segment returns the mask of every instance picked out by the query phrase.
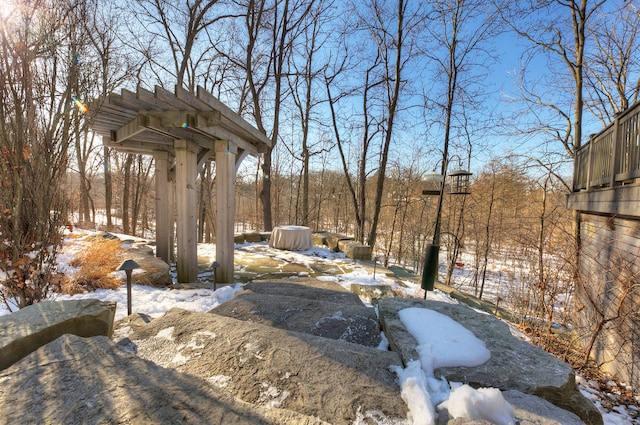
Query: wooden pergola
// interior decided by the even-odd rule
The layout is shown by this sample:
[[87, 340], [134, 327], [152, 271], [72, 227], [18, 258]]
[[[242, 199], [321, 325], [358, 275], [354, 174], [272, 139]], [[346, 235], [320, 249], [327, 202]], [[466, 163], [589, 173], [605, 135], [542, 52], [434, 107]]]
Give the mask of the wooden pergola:
[[234, 258], [234, 210], [235, 178], [238, 167], [246, 156], [259, 154], [272, 145], [270, 140], [211, 94], [199, 86], [195, 95], [177, 86], [173, 93], [156, 85], [154, 92], [138, 87], [135, 93], [124, 89], [119, 93], [113, 93], [92, 103], [89, 108], [92, 117], [92, 130], [102, 136], [104, 145], [123, 152], [151, 155], [155, 158], [156, 255], [169, 263], [173, 246], [174, 210], [176, 211], [177, 259], [178, 283], [197, 282], [197, 175], [202, 164], [213, 159], [216, 163], [216, 259], [220, 265], [216, 274], [216, 282], [233, 282]]

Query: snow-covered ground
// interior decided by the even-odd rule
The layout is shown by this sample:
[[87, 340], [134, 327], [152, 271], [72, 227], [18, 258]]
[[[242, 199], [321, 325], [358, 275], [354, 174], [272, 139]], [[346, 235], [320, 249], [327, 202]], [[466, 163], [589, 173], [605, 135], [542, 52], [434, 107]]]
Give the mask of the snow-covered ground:
[[[403, 368], [399, 365], [395, 371], [398, 375], [403, 398], [410, 409], [408, 424], [435, 424], [438, 404], [445, 403], [450, 413], [462, 417], [488, 420], [498, 424], [515, 424], [513, 410], [497, 389], [474, 389], [461, 383], [447, 382], [434, 376], [433, 370], [439, 366], [474, 365], [485, 362], [490, 354], [482, 342], [466, 329], [446, 316], [425, 309], [406, 309], [401, 312], [401, 320], [419, 343], [420, 359]], [[324, 278], [335, 281], [348, 289], [354, 283], [368, 285], [386, 284], [407, 297], [422, 297], [423, 293], [417, 282], [410, 280], [399, 281], [378, 272], [374, 277], [372, 269], [348, 259], [341, 253], [335, 253], [325, 248], [315, 247], [311, 250], [297, 252], [272, 249], [264, 243], [236, 245], [236, 261], [241, 264], [251, 261], [251, 256], [267, 256], [298, 265], [308, 265], [326, 262], [328, 267], [334, 270]], [[206, 289], [188, 290], [160, 289], [136, 285], [132, 286], [132, 311], [158, 317], [174, 307], [204, 312], [232, 298], [236, 292], [242, 289], [241, 283], [222, 287], [215, 291]], [[611, 412], [603, 410], [598, 400], [603, 396], [594, 388], [596, 384], [577, 377], [582, 392], [596, 403], [603, 413], [605, 424], [613, 425], [634, 423], [632, 408], [621, 405]], [[126, 316], [127, 300], [126, 285], [114, 290], [103, 290], [71, 296], [57, 295], [55, 299], [69, 299], [92, 298], [117, 302], [116, 321]], [[82, 247], [82, 238], [68, 239], [59, 261], [58, 269], [71, 276], [76, 270], [68, 264]], [[208, 257], [212, 262], [215, 258], [215, 247], [211, 245], [200, 245], [198, 251], [199, 257]], [[436, 291], [428, 294], [430, 299], [453, 303], [458, 303], [442, 292]], [[420, 324], [425, 322], [424, 314], [429, 314], [428, 322], [437, 324], [430, 327], [428, 333]], [[0, 308], [0, 315], [9, 314], [9, 310], [3, 304]], [[452, 358], [452, 353], [464, 354]], [[434, 350], [433, 347], [442, 347], [442, 351]], [[441, 331], [434, 334], [434, 328]]]

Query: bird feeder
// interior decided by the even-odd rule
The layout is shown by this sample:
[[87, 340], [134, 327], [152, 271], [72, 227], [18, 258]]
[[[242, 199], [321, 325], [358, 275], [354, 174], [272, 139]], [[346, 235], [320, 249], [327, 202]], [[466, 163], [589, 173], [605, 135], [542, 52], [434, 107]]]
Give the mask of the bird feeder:
[[439, 195], [441, 192], [444, 179], [442, 175], [438, 174], [427, 174], [423, 179], [424, 184], [425, 182], [426, 188], [422, 192], [423, 195], [432, 196]]
[[470, 194], [470, 176], [473, 174], [468, 171], [464, 170], [455, 170], [448, 174], [451, 178], [451, 187], [450, 194], [455, 195], [466, 195]]
[[132, 315], [132, 310], [131, 281], [132, 271], [140, 267], [135, 261], [131, 259], [127, 259], [120, 264], [116, 270], [117, 271], [125, 271], [127, 279], [127, 309], [128, 315]]

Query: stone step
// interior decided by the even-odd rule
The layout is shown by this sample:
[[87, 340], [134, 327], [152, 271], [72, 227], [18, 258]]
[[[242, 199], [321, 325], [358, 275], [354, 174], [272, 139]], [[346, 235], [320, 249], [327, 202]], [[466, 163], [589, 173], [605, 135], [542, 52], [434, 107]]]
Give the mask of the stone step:
[[332, 281], [326, 281], [310, 278], [297, 278], [295, 279], [269, 280], [255, 280], [245, 285], [243, 289], [256, 293], [261, 293], [273, 295], [283, 295], [331, 302], [357, 305], [362, 306], [363, 304], [357, 295], [349, 291], [337, 283]]
[[[241, 320], [270, 326], [285, 330], [306, 333], [312, 335], [374, 347], [379, 346], [381, 339], [379, 325], [374, 309], [365, 307], [362, 303], [324, 301], [318, 298], [327, 290], [309, 287], [305, 294], [316, 294], [315, 298], [310, 298], [276, 294], [256, 293], [249, 290], [240, 292], [232, 299], [212, 309], [210, 313], [226, 316]], [[298, 294], [304, 291], [298, 290]]]
[[255, 405], [278, 407], [321, 419], [334, 425], [350, 425], [371, 415], [382, 415], [392, 423], [399, 423], [407, 417], [406, 405], [401, 397], [395, 373], [390, 370], [390, 366], [402, 364], [398, 354], [369, 347], [244, 321], [216, 314], [194, 312], [173, 308], [164, 315], [139, 328], [129, 336], [129, 345], [141, 357], [164, 367], [173, 368], [201, 378], [224, 389], [228, 394]]

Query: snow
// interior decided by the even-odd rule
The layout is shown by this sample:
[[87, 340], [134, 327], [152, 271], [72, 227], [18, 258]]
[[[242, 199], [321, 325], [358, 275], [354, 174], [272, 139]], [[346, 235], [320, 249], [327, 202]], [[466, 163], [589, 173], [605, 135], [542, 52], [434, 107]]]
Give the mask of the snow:
[[493, 388], [484, 388], [474, 389], [467, 384], [459, 386], [452, 391], [448, 400], [442, 403], [449, 411], [450, 415], [457, 418], [482, 419], [493, 423], [497, 425], [515, 425], [515, 414], [513, 409], [509, 403], [505, 401], [500, 390]]
[[[445, 315], [427, 309], [409, 308], [400, 312], [400, 318], [407, 329], [417, 339], [420, 358], [409, 363], [406, 368], [394, 367], [400, 383], [402, 397], [409, 409], [408, 423], [413, 425], [436, 424], [438, 408], [446, 408], [453, 417], [487, 420], [496, 424], [515, 424], [513, 409], [503, 398], [500, 390], [493, 388], [475, 389], [461, 383], [449, 382], [434, 376], [433, 369], [446, 366], [469, 366], [481, 364], [489, 359], [490, 353], [481, 341], [465, 328]], [[395, 291], [406, 297], [423, 297], [418, 282], [391, 278], [378, 272], [374, 278], [372, 268], [364, 266], [328, 249], [316, 247], [306, 251], [283, 251], [270, 248], [264, 243], [236, 245], [236, 258], [248, 260], [262, 256], [276, 258], [285, 262], [306, 266], [324, 262], [326, 269], [336, 274], [320, 277], [324, 280], [334, 281], [348, 289], [354, 284], [369, 285], [389, 285]], [[179, 290], [146, 287], [133, 284], [132, 289], [132, 310], [158, 318], [171, 308], [181, 308], [194, 311], [205, 312], [230, 299], [243, 288], [241, 284], [225, 286], [214, 291], [209, 289]], [[101, 290], [72, 296], [56, 295], [56, 300], [91, 298], [117, 302], [116, 321], [126, 317], [127, 305], [126, 285], [114, 290]], [[630, 412], [623, 407], [609, 413], [599, 405], [598, 392], [590, 383], [577, 378], [584, 394], [594, 401], [603, 413], [604, 423], [608, 425], [629, 424], [633, 420]], [[75, 253], [82, 249], [80, 240], [73, 238], [58, 257], [58, 271], [72, 274], [77, 270], [68, 265]], [[264, 405], [278, 406], [288, 395], [266, 385], [261, 392]], [[388, 423], [377, 411], [360, 411], [354, 424], [369, 422], [365, 418], [376, 418], [377, 423]], [[215, 245], [198, 245], [198, 256], [215, 261]], [[229, 376], [217, 375], [206, 378], [213, 384], [225, 388], [233, 378]], [[429, 299], [452, 303], [459, 302], [438, 291], [428, 293]], [[383, 336], [379, 349], [388, 349], [388, 339]], [[172, 329], [168, 329], [158, 338], [172, 338]], [[8, 307], [1, 305], [0, 315], [9, 314]], [[174, 358], [178, 363], [185, 359]], [[133, 239], [123, 235], [122, 239]]]
[[[210, 310], [233, 297], [237, 291], [243, 290], [241, 284], [221, 287], [215, 291], [207, 289], [185, 290], [175, 290], [154, 288], [140, 285], [132, 284], [132, 311], [146, 314], [154, 318], [164, 315], [170, 308], [179, 308], [201, 312], [205, 312]], [[127, 290], [125, 284], [114, 290], [99, 289], [93, 292], [74, 295], [58, 295], [51, 299], [57, 300], [80, 299], [86, 299], [90, 298], [117, 302], [115, 321], [119, 320], [127, 316]], [[0, 315], [7, 313], [9, 311], [0, 309]]]
[[432, 310], [421, 308], [407, 308], [399, 312], [400, 319], [405, 327], [414, 337], [418, 343], [416, 349], [420, 358], [412, 362], [404, 369], [398, 367], [394, 369], [400, 380], [403, 398], [408, 405], [410, 422], [415, 425], [432, 425], [436, 423], [437, 415], [437, 408], [446, 407], [450, 416], [454, 418], [481, 419], [490, 421], [498, 425], [515, 425], [514, 409], [503, 398], [500, 390], [492, 388], [475, 389], [467, 385], [447, 382], [434, 376], [434, 370], [441, 367], [465, 366], [470, 367], [481, 365], [490, 359], [490, 352], [482, 341], [476, 338], [474, 334], [447, 316]]
[[471, 367], [480, 365], [490, 360], [490, 352], [482, 341], [476, 338], [474, 334], [449, 317], [435, 311], [422, 308], [407, 308], [399, 312], [399, 316], [406, 329], [415, 337], [418, 342], [417, 350], [420, 355], [420, 359], [424, 366], [431, 370], [443, 367], [451, 367], [462, 366]]

